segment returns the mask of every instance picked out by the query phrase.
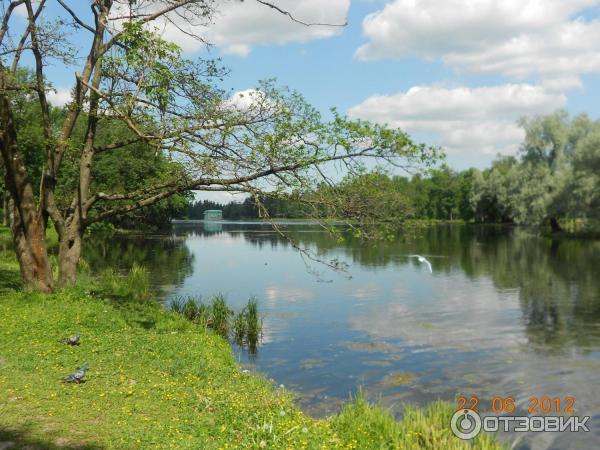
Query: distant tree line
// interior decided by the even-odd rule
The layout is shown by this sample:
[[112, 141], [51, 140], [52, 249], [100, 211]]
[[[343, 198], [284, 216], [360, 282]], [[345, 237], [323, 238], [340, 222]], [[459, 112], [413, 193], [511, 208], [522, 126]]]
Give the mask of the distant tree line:
[[[385, 220], [391, 210], [403, 209], [406, 218], [471, 221], [485, 223], [510, 223], [539, 226], [546, 224], [558, 232], [564, 219], [600, 219], [600, 121], [593, 121], [586, 114], [571, 118], [563, 110], [550, 115], [521, 120], [526, 135], [517, 156], [500, 156], [485, 170], [471, 169], [460, 171], [453, 170], [446, 165], [430, 170], [427, 175], [416, 175], [412, 177], [396, 176], [375, 172], [343, 181], [335, 186], [323, 185], [313, 192], [274, 198], [263, 196], [257, 200], [249, 198], [240, 203], [219, 204], [202, 200], [192, 204], [187, 209], [188, 218], [201, 218], [204, 209], [223, 209], [224, 218], [231, 219], [263, 217], [267, 215], [273, 218], [293, 218], [314, 217], [315, 204], [321, 209], [319, 216], [334, 218], [354, 217], [360, 220], [361, 210], [378, 210], [379, 214], [370, 214], [370, 218]], [[305, 205], [310, 203], [313, 209], [309, 211]]]
[[[204, 211], [214, 209], [222, 210], [224, 218], [229, 220], [246, 219], [254, 219], [263, 217], [292, 219], [314, 217], [335, 218], [360, 217], [362, 212], [368, 210], [378, 210], [380, 214], [374, 217], [384, 221], [391, 209], [402, 209], [411, 218], [418, 218], [448, 220], [471, 220], [475, 217], [470, 202], [471, 190], [475, 172], [474, 168], [463, 172], [454, 171], [447, 166], [430, 171], [427, 177], [417, 175], [411, 178], [375, 172], [366, 174], [351, 180], [345, 180], [334, 186], [323, 185], [315, 192], [301, 194], [294, 194], [288, 197], [275, 197], [261, 196], [257, 199], [249, 197], [242, 202], [231, 202], [226, 204], [205, 200], [196, 201], [188, 206], [185, 217], [189, 219], [202, 219]], [[320, 210], [316, 214], [313, 207], [308, 209], [308, 196], [312, 205], [318, 204]], [[334, 202], [333, 189], [337, 196]], [[368, 213], [373, 218], [372, 211]]]
[[203, 200], [189, 203], [185, 212], [180, 218], [184, 218], [194, 220], [200, 220], [204, 218], [204, 212], [208, 210], [223, 210], [223, 218], [229, 220], [252, 219], [259, 217], [254, 204], [250, 197], [241, 202], [220, 203], [208, 200]]
[[223, 203], [207, 200], [201, 200], [189, 203], [183, 214], [178, 217], [194, 220], [199, 220], [204, 218], [204, 212], [207, 210], [221, 210], [223, 213], [223, 218], [229, 220], [254, 219], [265, 216], [261, 212], [261, 208], [258, 203], [264, 206], [268, 212], [268, 217], [279, 218], [302, 218], [307, 217], [307, 211], [303, 209], [302, 205], [288, 198], [279, 198], [264, 196], [259, 196], [258, 202], [252, 197], [247, 197], [243, 201]]

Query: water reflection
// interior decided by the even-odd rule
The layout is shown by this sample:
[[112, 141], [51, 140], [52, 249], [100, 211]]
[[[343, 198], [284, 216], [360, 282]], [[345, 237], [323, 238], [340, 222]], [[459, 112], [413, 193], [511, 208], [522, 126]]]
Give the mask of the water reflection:
[[221, 222], [209, 221], [203, 223], [203, 230], [209, 233], [214, 233], [223, 231], [223, 226]]
[[[458, 393], [478, 394], [483, 400], [497, 395], [513, 396], [523, 406], [530, 395], [575, 396], [578, 413], [592, 416], [592, 433], [525, 436], [514, 448], [597, 448], [600, 443], [600, 394], [595, 388], [600, 380], [600, 242], [568, 240], [559, 242], [535, 236], [518, 229], [499, 227], [442, 226], [428, 229], [418, 238], [387, 243], [363, 243], [353, 239], [341, 245], [320, 229], [303, 224], [286, 226], [293, 240], [327, 259], [337, 258], [350, 264], [349, 277], [332, 275], [333, 283], [319, 283], [290, 244], [264, 224], [223, 223], [220, 230], [207, 229], [197, 224], [178, 226], [171, 238], [142, 240], [129, 239], [102, 244], [87, 255], [94, 268], [116, 264], [122, 268], [135, 261], [150, 267], [154, 278], [172, 295], [225, 293], [236, 309], [244, 305], [250, 295], [257, 295], [263, 312], [265, 337], [257, 358], [252, 361], [242, 348], [236, 348], [239, 359], [301, 393], [301, 404], [315, 414], [330, 414], [359, 386], [400, 414], [403, 400], [421, 404], [439, 398], [452, 401]], [[432, 264], [433, 274], [408, 255], [417, 253], [426, 256]]]
[[83, 257], [94, 273], [99, 273], [110, 268], [122, 273], [128, 272], [135, 263], [148, 269], [151, 274], [151, 281], [154, 286], [168, 292], [181, 286], [186, 278], [193, 274], [192, 264], [194, 257], [185, 244], [185, 240], [174, 236], [130, 236], [126, 237], [114, 237], [106, 240], [90, 239], [84, 247]]

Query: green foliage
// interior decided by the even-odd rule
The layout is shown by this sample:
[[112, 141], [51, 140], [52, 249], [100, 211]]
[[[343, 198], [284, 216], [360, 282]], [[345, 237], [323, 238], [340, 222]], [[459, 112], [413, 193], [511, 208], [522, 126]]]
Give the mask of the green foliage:
[[211, 322], [210, 327], [217, 333], [223, 336], [228, 336], [230, 328], [230, 320], [234, 313], [228, 306], [223, 295], [219, 294], [213, 297], [210, 305], [211, 317]]
[[188, 298], [184, 305], [182, 313], [185, 318], [191, 321], [195, 321], [199, 313], [197, 304], [193, 298]]
[[256, 341], [262, 332], [262, 322], [259, 315], [258, 310], [258, 300], [255, 298], [250, 298], [244, 311], [246, 319], [247, 325], [247, 331], [248, 339]]
[[[181, 164], [170, 160], [154, 146], [142, 141], [138, 141], [129, 145], [100, 152], [94, 157], [91, 188], [93, 192], [111, 193], [116, 192], [131, 192], [181, 176], [183, 168]], [[38, 100], [30, 96], [16, 95], [13, 112], [19, 140], [19, 147], [24, 157], [28, 175], [34, 187], [39, 186], [46, 156], [46, 142], [40, 120], [41, 112]], [[110, 219], [112, 224], [122, 228], [140, 228], [144, 227], [161, 228], [169, 224], [171, 219], [186, 209], [192, 194], [186, 193], [178, 193], [157, 203], [130, 214]], [[77, 122], [61, 167], [61, 177], [57, 180], [56, 199], [61, 210], [66, 210], [70, 207], [79, 182], [79, 160], [86, 130], [87, 115], [83, 112]], [[99, 125], [96, 140], [98, 148], [112, 143], [131, 140], [135, 134], [121, 121], [113, 119], [104, 119]], [[66, 112], [60, 108], [50, 108], [51, 127], [59, 128]], [[21, 84], [30, 82], [33, 75], [30, 71], [23, 70], [19, 72]], [[131, 201], [124, 200], [116, 203], [120, 205], [129, 205]], [[105, 206], [103, 201], [98, 203], [101, 208]], [[3, 179], [0, 185], [3, 191]]]
[[239, 345], [242, 345], [244, 338], [247, 334], [247, 324], [243, 312], [239, 312], [241, 313], [236, 314], [234, 318], [232, 326], [233, 330], [234, 341]]
[[[321, 184], [311, 191], [286, 195], [259, 195], [258, 200], [270, 218], [322, 218], [352, 221], [356, 227], [356, 233], [366, 236], [374, 230], [373, 224], [394, 224], [386, 231], [381, 226], [377, 236], [385, 237], [397, 229], [408, 219], [464, 220], [468, 221], [474, 219], [474, 211], [471, 201], [474, 180], [478, 172], [472, 169], [461, 172], [453, 171], [445, 165], [438, 169], [431, 169], [427, 177], [416, 175], [409, 179], [401, 176], [391, 176], [380, 170], [348, 177], [335, 185]], [[248, 198], [242, 203], [230, 203], [225, 205], [207, 201], [199, 201], [190, 206], [187, 211], [187, 219], [202, 219], [204, 211], [210, 209], [221, 209], [225, 219], [233, 220], [247, 218], [255, 219], [260, 217], [260, 212], [253, 198]]]
[[409, 406], [405, 407], [402, 422], [397, 422], [389, 412], [380, 407], [369, 405], [363, 392], [360, 390], [353, 402], [345, 405], [340, 413], [331, 419], [333, 427], [344, 440], [349, 440], [360, 444], [358, 448], [378, 449], [431, 450], [445, 449], [452, 450], [475, 448], [482, 450], [489, 450], [502, 448], [491, 436], [479, 435], [472, 444], [456, 439], [448, 426], [453, 412], [451, 405], [441, 402], [434, 403], [424, 410], [417, 409]]
[[491, 168], [482, 172], [476, 171], [474, 175], [472, 191], [470, 196], [470, 200], [474, 211], [474, 219], [479, 222], [502, 223], [512, 221], [514, 214], [510, 202], [510, 198], [512, 191], [509, 175], [518, 162], [515, 157], [503, 157], [494, 161]]
[[[46, 157], [46, 147], [48, 143], [44, 135], [43, 129], [39, 120], [41, 116], [41, 108], [37, 98], [33, 97], [22, 90], [16, 90], [10, 93], [14, 122], [17, 131], [19, 148], [27, 168], [27, 173], [31, 180], [33, 186], [39, 186]], [[31, 70], [19, 69], [13, 82], [20, 85], [35, 85], [35, 75]], [[51, 121], [58, 121], [62, 114], [59, 108], [51, 108], [49, 112]], [[4, 178], [3, 175], [0, 179], [0, 190], [4, 190]]]
[[319, 207], [319, 212], [323, 218], [332, 218], [351, 222], [353, 235], [359, 238], [391, 239], [404, 222], [412, 213], [409, 198], [402, 192], [396, 189], [393, 179], [386, 174], [376, 171], [355, 176], [348, 177], [335, 186], [323, 185], [314, 193], [307, 196], [314, 196]]
[[169, 309], [174, 313], [183, 315], [184, 310], [186, 303], [182, 298], [176, 298], [171, 301], [169, 305]]
[[86, 233], [91, 236], [95, 238], [101, 239], [105, 239], [114, 236], [116, 230], [113, 224], [109, 222], [98, 222], [92, 224], [86, 229]]
[[119, 77], [125, 72], [137, 76], [142, 90], [149, 100], [156, 102], [160, 107], [165, 108], [169, 101], [174, 100], [174, 93], [170, 86], [173, 75], [182, 68], [181, 50], [177, 45], [161, 39], [155, 31], [147, 29], [141, 21], [123, 22], [123, 32], [121, 36], [121, 41], [126, 51], [122, 52], [115, 52], [103, 60], [103, 69], [107, 76]]
[[233, 310], [229, 308], [223, 295], [219, 294], [212, 297], [208, 303], [203, 303], [201, 299], [192, 297], [185, 298], [174, 298], [169, 304], [169, 309], [204, 328], [209, 329], [226, 338], [231, 337], [239, 346], [247, 346], [251, 354], [255, 354], [262, 334], [262, 323], [258, 310], [258, 301], [254, 298], [249, 299], [248, 304], [236, 315]]
[[444, 165], [440, 168], [429, 170], [429, 177], [415, 176], [410, 180], [400, 179], [396, 180], [406, 191], [412, 199], [415, 210], [415, 217], [421, 219], [456, 220], [463, 220], [467, 221], [473, 219], [473, 210], [469, 201], [469, 197], [471, 192], [474, 174], [473, 170], [457, 172]]
[[262, 335], [262, 321], [259, 315], [258, 308], [258, 302], [256, 298], [250, 298], [246, 306], [242, 311], [235, 315], [233, 322], [233, 338], [236, 343], [241, 346], [246, 345], [250, 354], [252, 355], [256, 354], [258, 344]]
[[[311, 189], [288, 194], [258, 197], [269, 217], [335, 219], [348, 221], [353, 224], [356, 237], [388, 237], [408, 219], [459, 220], [498, 223], [513, 223], [539, 226], [551, 222], [564, 224], [579, 218], [578, 233], [593, 231], [595, 222], [600, 216], [600, 122], [592, 122], [585, 114], [570, 119], [566, 113], [559, 112], [548, 116], [530, 118], [522, 121], [526, 135], [519, 157], [499, 157], [488, 169], [481, 171], [474, 169], [457, 172], [446, 166], [429, 170], [428, 175], [417, 174], [410, 178], [388, 175], [378, 171], [370, 173], [359, 170], [336, 185], [322, 183]], [[242, 204], [219, 205], [197, 204], [193, 208], [218, 208], [224, 210], [226, 218], [259, 217], [259, 212], [250, 198]], [[361, 129], [362, 124], [353, 124], [350, 128], [355, 131]], [[237, 212], [228, 215], [228, 210]]]
[[[542, 225], [553, 219], [565, 223], [573, 219], [582, 219], [586, 224], [580, 232], [593, 229], [594, 219], [600, 218], [600, 122], [593, 122], [584, 114], [571, 119], [564, 111], [546, 116], [524, 119], [521, 123], [527, 133], [519, 157], [499, 157], [488, 169], [481, 171], [474, 169], [457, 172], [446, 166], [429, 170], [428, 177], [418, 174], [410, 178], [395, 176], [391, 177], [381, 172], [356, 172], [334, 186], [322, 184], [300, 194], [266, 197], [260, 199], [270, 217], [328, 218], [350, 220], [356, 225], [355, 235], [365, 237], [371, 235], [383, 237], [393, 233], [381, 224], [392, 223], [397, 227], [410, 218], [421, 219], [455, 220], [532, 225]], [[236, 217], [258, 217], [258, 210], [252, 209], [251, 199], [230, 207], [245, 211]], [[361, 124], [353, 124], [351, 130], [361, 130]], [[221, 209], [227, 209], [230, 205], [216, 205]], [[374, 232], [374, 224], [379, 224], [378, 231]]]
[[[311, 192], [328, 179], [327, 166], [339, 163], [350, 176], [363, 173], [367, 159], [379, 164], [405, 164], [420, 168], [429, 166], [440, 158], [439, 150], [416, 144], [404, 131], [343, 116], [333, 109], [328, 121], [297, 92], [276, 86], [273, 80], [262, 81], [254, 91], [250, 102], [237, 102], [221, 84], [226, 71], [213, 60], [183, 58], [182, 48], [163, 38], [163, 23], [177, 17], [201, 31], [218, 13], [220, 2], [204, 1], [168, 2], [154, 9], [151, 2], [128, 1], [93, 5], [95, 20], [85, 27], [93, 33], [78, 34], [73, 46], [69, 34], [73, 12], [65, 7], [51, 24], [38, 14], [30, 17], [30, 28], [39, 30], [41, 58], [36, 58], [36, 83], [20, 83], [8, 69], [3, 88], [5, 92], [19, 91], [29, 110], [15, 111], [21, 120], [15, 138], [8, 142], [10, 157], [21, 167], [6, 166], [8, 171], [29, 172], [30, 177], [14, 177], [13, 199], [25, 222], [35, 214], [53, 217], [61, 239], [78, 244], [59, 247], [61, 263], [67, 247], [71, 257], [81, 249], [77, 237], [90, 223], [108, 220], [117, 227], [160, 227], [185, 211], [192, 189], [252, 193], [262, 214], [259, 197], [284, 198], [298, 192]], [[40, 97], [42, 111], [36, 114], [35, 91], [46, 92], [45, 73], [51, 59], [58, 59], [61, 64], [83, 63], [73, 79], [73, 98], [68, 108], [52, 110]], [[22, 51], [38, 51], [25, 41], [36, 37], [33, 32], [25, 35], [22, 43], [10, 42], [5, 55], [16, 55], [13, 67], [32, 65], [32, 58], [20, 58]], [[54, 278], [43, 271], [23, 271], [28, 284], [51, 290]], [[61, 265], [60, 283], [75, 280], [66, 263]], [[47, 267], [45, 247], [37, 250], [41, 255], [40, 267]], [[359, 222], [370, 223], [369, 209], [363, 209]], [[87, 55], [76, 55], [75, 47], [91, 49]], [[30, 198], [39, 185], [43, 199]], [[5, 32], [16, 16], [6, 15]], [[46, 168], [44, 183], [38, 183], [42, 168]], [[13, 102], [6, 102], [8, 114], [12, 114]], [[26, 231], [27, 239], [35, 240], [33, 231]], [[190, 28], [186, 33], [204, 40]], [[118, 7], [128, 5], [129, 15]], [[23, 72], [32, 80], [32, 72]]]
[[593, 122], [585, 114], [570, 119], [567, 113], [561, 111], [550, 115], [525, 119], [521, 122], [526, 132], [526, 137], [521, 149], [520, 158], [505, 158], [497, 160], [490, 169], [476, 174], [473, 192], [471, 198], [477, 219], [483, 221], [513, 221], [519, 224], [540, 226], [549, 221], [553, 226], [553, 231], [557, 231], [559, 219], [565, 221], [576, 218], [591, 219], [599, 217], [600, 205], [600, 122]]
[[[259, 217], [259, 212], [252, 198], [248, 197], [242, 202], [231, 202], [227, 204], [223, 204], [207, 200], [203, 200], [192, 203], [189, 204], [184, 214], [180, 214], [180, 217], [186, 216], [185, 218], [193, 220], [200, 220], [204, 218], [204, 211], [209, 210], [223, 210], [223, 218], [228, 220], [251, 219], [255, 219]], [[287, 202], [283, 203], [287, 206]]]
[[[102, 153], [96, 156], [92, 172], [92, 191], [105, 193], [122, 192], [131, 192], [162, 183], [174, 178], [182, 176], [183, 170], [181, 164], [171, 161], [161, 152], [146, 143], [140, 142]], [[192, 195], [188, 193], [180, 193], [169, 197], [159, 202], [131, 213], [110, 219], [110, 223], [121, 228], [162, 228], [168, 225], [173, 217], [184, 211]], [[130, 139], [134, 136], [121, 122], [115, 121], [100, 128], [98, 136], [98, 145], [111, 142]], [[98, 205], [101, 209], [105, 207], [124, 206], [131, 204], [131, 200], [106, 202], [100, 201]], [[71, 170], [75, 179], [78, 168], [74, 165]], [[65, 192], [71, 192], [73, 186], [65, 186]]]
[[[593, 129], [579, 139], [572, 155], [572, 165], [573, 175], [568, 179], [566, 190], [570, 196], [567, 200], [568, 208], [572, 216], [576, 216], [596, 219], [600, 218], [600, 124], [595, 123]], [[574, 126], [579, 125], [576, 117]]]
[[111, 298], [133, 300], [142, 302], [150, 299], [152, 295], [148, 271], [135, 263], [128, 274], [124, 276], [118, 274], [112, 269], [107, 269], [102, 272], [94, 289], [101, 294]]

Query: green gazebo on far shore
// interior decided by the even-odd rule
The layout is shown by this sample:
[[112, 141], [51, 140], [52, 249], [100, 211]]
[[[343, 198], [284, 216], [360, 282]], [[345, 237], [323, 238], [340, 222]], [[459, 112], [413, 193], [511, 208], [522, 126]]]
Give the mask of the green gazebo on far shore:
[[223, 214], [222, 210], [208, 210], [204, 211], [204, 220], [209, 221], [222, 220], [223, 218]]

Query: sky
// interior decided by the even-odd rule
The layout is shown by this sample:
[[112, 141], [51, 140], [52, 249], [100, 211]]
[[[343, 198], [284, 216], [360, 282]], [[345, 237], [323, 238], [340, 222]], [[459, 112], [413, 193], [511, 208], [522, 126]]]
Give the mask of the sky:
[[[207, 52], [232, 70], [224, 85], [235, 92], [255, 88], [261, 79], [277, 78], [278, 84], [295, 89], [326, 115], [332, 106], [354, 118], [361, 118], [402, 128], [419, 141], [441, 146], [446, 152], [448, 164], [455, 169], [488, 166], [497, 154], [515, 154], [525, 134], [518, 124], [520, 117], [551, 113], [560, 108], [574, 114], [587, 113], [593, 118], [600, 117], [600, 45], [600, 0], [388, 0], [276, 0], [272, 2], [303, 22], [341, 24], [347, 22], [346, 26], [304, 26], [253, 0], [224, 0], [212, 26], [202, 31], [213, 45]], [[49, 76], [57, 90], [51, 99], [57, 104], [67, 101], [75, 68], [54, 67]], [[206, 56], [207, 48], [173, 27], [166, 27], [164, 37], [180, 45], [188, 57]], [[80, 7], [89, 2], [71, 0], [70, 4]], [[49, 15], [56, 8], [50, 0]]]

